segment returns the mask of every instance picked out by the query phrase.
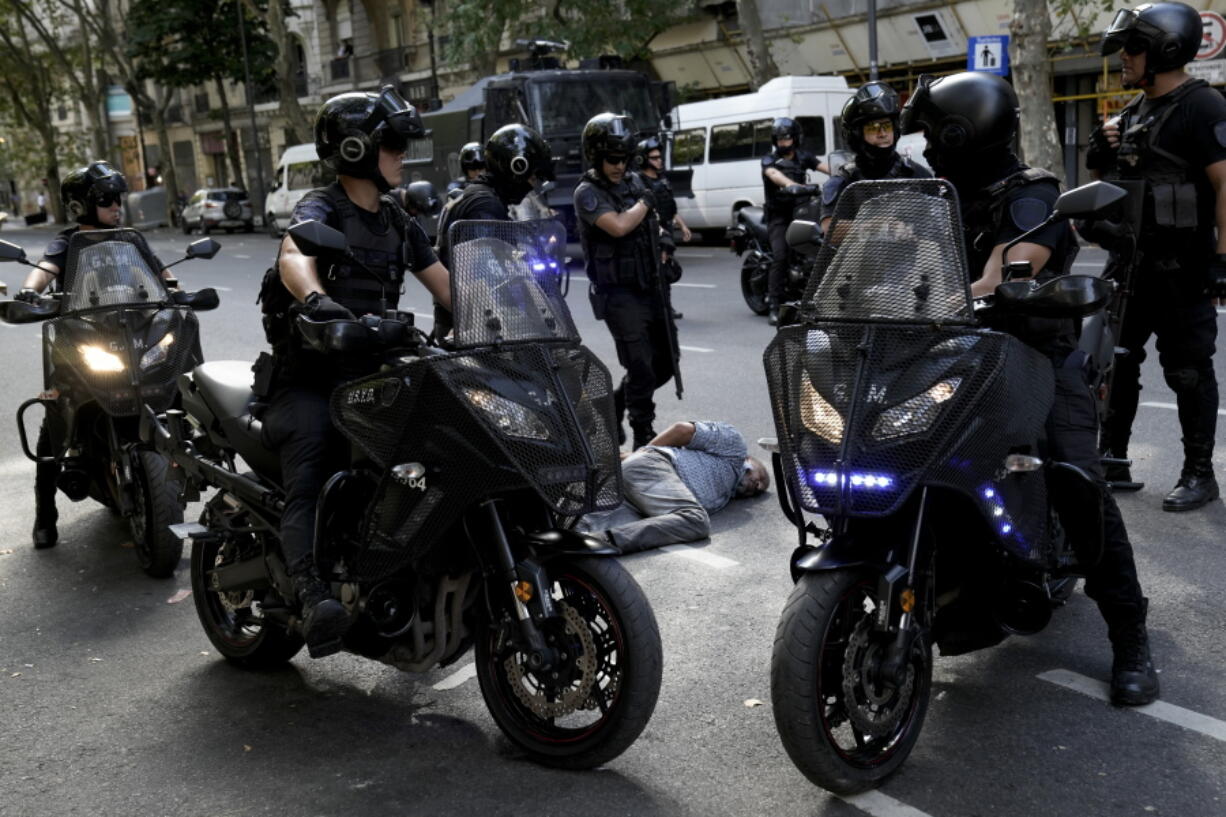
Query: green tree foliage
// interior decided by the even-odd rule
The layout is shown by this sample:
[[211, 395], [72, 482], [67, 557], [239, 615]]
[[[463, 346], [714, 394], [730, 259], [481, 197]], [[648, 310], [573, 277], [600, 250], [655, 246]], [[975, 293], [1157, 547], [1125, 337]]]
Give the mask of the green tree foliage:
[[659, 32], [686, 19], [692, 12], [687, 4], [662, 3], [657, 0], [544, 0], [458, 0], [448, 4], [446, 11], [449, 39], [444, 58], [452, 63], [471, 62], [481, 73], [490, 70], [505, 32], [512, 38], [544, 38], [568, 43], [567, 57], [581, 58], [613, 53], [629, 60], [649, 54], [648, 43]]
[[[128, 53], [141, 62], [140, 76], [174, 88], [192, 87], [214, 79], [243, 82], [244, 68], [237, 24], [236, 0], [133, 0], [127, 16]], [[245, 11], [247, 44], [253, 83], [258, 85], [270, 83], [274, 76], [273, 64], [276, 56], [276, 45], [268, 38], [263, 21]]]

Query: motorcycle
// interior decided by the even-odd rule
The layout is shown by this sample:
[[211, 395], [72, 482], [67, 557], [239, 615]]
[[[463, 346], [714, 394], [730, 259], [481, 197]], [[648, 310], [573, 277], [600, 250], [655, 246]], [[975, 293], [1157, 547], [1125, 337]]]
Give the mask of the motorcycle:
[[[773, 256], [763, 207], [747, 206], [735, 211], [732, 225], [727, 228], [724, 236], [730, 243], [731, 251], [743, 259], [740, 278], [743, 298], [751, 311], [758, 315], [766, 315], [769, 310], [769, 274]], [[810, 264], [801, 254], [789, 251], [789, 266], [785, 283], [784, 302], [797, 301], [805, 290]], [[792, 196], [797, 200], [794, 212], [796, 219], [816, 221], [820, 212], [820, 201], [817, 188], [812, 185], [799, 185], [805, 192]]]
[[[44, 394], [21, 403], [16, 416], [23, 454], [35, 462], [58, 462], [61, 468], [56, 487], [74, 503], [90, 497], [129, 519], [137, 560], [144, 572], [153, 577], [170, 577], [182, 556], [182, 543], [166, 527], [183, 520], [183, 507], [169, 461], [139, 441], [140, 406], [148, 404], [162, 412], [176, 404], [175, 378], [201, 361], [196, 311], [216, 308], [219, 298], [212, 288], [189, 293], [174, 289], [177, 283], [163, 278], [139, 233], [129, 229], [79, 231], [70, 239], [59, 291], [32, 304], [17, 300], [0, 303], [0, 320], [13, 324], [43, 322]], [[25, 424], [26, 411], [42, 405], [51, 439], [51, 454], [32, 452]], [[190, 244], [183, 260], [214, 257], [221, 245], [206, 238]], [[0, 260], [30, 263], [20, 246], [0, 241]]]
[[[839, 245], [822, 246], [797, 322], [780, 330], [764, 354], [778, 438], [761, 442], [771, 453], [783, 512], [797, 529], [798, 545], [790, 561], [795, 587], [780, 618], [772, 657], [771, 691], [777, 729], [792, 761], [813, 783], [844, 796], [876, 786], [900, 768], [919, 737], [931, 692], [933, 644], [944, 654], [961, 654], [995, 645], [1011, 634], [1033, 634], [1047, 625], [1061, 591], [1098, 560], [1103, 548], [1100, 487], [1081, 468], [1047, 458], [1043, 431], [1055, 392], [1050, 359], [994, 326], [1029, 317], [1077, 318], [1100, 312], [1114, 293], [1111, 281], [1067, 274], [1043, 284], [1009, 278], [1029, 271], [1025, 261], [1006, 266], [1005, 279], [988, 302], [972, 304], [956, 194], [944, 180], [856, 182], [841, 197], [834, 220], [845, 228]], [[1100, 212], [1127, 194], [1098, 181], [1061, 195], [1048, 222]], [[822, 515], [822, 527], [805, 514]]]
[[[570, 769], [593, 768], [618, 756], [636, 740], [654, 711], [661, 679], [662, 649], [651, 604], [607, 543], [573, 530], [578, 516], [619, 504], [621, 491], [611, 375], [582, 344], [560, 291], [566, 235], [558, 222], [462, 222], [451, 226], [454, 329], [445, 349], [430, 346], [405, 312], [315, 323], [299, 315], [296, 327], [309, 347], [327, 354], [380, 355], [381, 371], [337, 387], [331, 399], [333, 421], [353, 449], [350, 468], [331, 477], [318, 498], [315, 565], [353, 617], [342, 646], [355, 654], [414, 673], [452, 664], [473, 648], [480, 690], [495, 722], [510, 740], [539, 764]], [[263, 446], [249, 362], [209, 362], [180, 379], [184, 411], [146, 412], [145, 435], [186, 474], [190, 487], [218, 487], [197, 523], [177, 530], [192, 539], [191, 576], [197, 614], [210, 641], [227, 660], [248, 668], [272, 668], [289, 660], [303, 647], [302, 619], [279, 545], [279, 523], [284, 503], [278, 455]], [[310, 220], [288, 231], [305, 255], [347, 251], [343, 234]]]

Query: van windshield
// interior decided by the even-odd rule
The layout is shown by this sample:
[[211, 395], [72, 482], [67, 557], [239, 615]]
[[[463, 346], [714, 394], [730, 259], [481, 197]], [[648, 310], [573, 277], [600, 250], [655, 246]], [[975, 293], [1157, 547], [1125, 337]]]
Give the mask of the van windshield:
[[628, 75], [601, 77], [598, 82], [589, 76], [532, 82], [528, 86], [533, 115], [542, 134], [547, 137], [554, 135], [579, 133], [591, 117], [603, 112], [629, 115], [639, 130], [656, 130], [657, 118], [645, 78]]

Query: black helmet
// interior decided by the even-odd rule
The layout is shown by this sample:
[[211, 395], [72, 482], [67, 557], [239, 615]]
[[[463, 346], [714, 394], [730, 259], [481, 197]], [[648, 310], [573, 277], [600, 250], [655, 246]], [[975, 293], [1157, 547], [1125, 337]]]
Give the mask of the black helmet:
[[1154, 74], [1179, 69], [1195, 58], [1203, 37], [1203, 24], [1198, 11], [1181, 2], [1156, 2], [1118, 11], [1102, 40], [1101, 50], [1104, 57], [1123, 49], [1134, 54], [1146, 53], [1146, 84], [1152, 83]]
[[581, 142], [583, 155], [589, 166], [599, 169], [601, 160], [608, 155], [619, 154], [629, 156], [635, 151], [635, 124], [629, 116], [605, 112], [592, 117], [586, 124], [582, 133]]
[[433, 184], [428, 181], [422, 180], [410, 183], [405, 189], [405, 199], [408, 207], [414, 215], [433, 215], [438, 213], [441, 209], [442, 202]]
[[657, 136], [650, 136], [638, 142], [636, 149], [635, 156], [636, 164], [641, 167], [645, 167], [647, 164], [648, 154], [657, 150], [663, 155], [664, 150], [662, 142]]
[[884, 149], [869, 145], [863, 140], [863, 128], [866, 123], [882, 119], [889, 119], [897, 132], [899, 124], [900, 104], [898, 94], [885, 82], [874, 81], [862, 86], [845, 104], [842, 110], [840, 121], [845, 143], [858, 153], [893, 152], [894, 148]]
[[109, 206], [110, 198], [129, 192], [125, 177], [106, 161], [93, 161], [89, 165], [71, 171], [61, 182], [61, 197], [68, 215], [78, 223], [98, 227], [113, 226], [99, 223], [97, 216], [97, 206]]
[[315, 121], [315, 146], [320, 159], [338, 173], [373, 181], [381, 192], [388, 192], [390, 186], [379, 171], [379, 148], [384, 147], [394, 151], [403, 151], [409, 139], [425, 136], [425, 129], [417, 112], [392, 86], [386, 85], [379, 94], [368, 92], [351, 92], [332, 97], [321, 106]]
[[537, 131], [522, 124], [510, 124], [496, 130], [486, 142], [485, 151], [486, 174], [505, 204], [514, 204], [521, 200], [532, 188], [532, 177], [541, 182], [554, 179], [553, 160], [550, 145]]
[[915, 91], [901, 111], [900, 124], [903, 133], [923, 132], [929, 144], [925, 154], [939, 175], [949, 175], [951, 167], [971, 168], [980, 157], [1010, 151], [1018, 126], [1018, 100], [1011, 86], [999, 76], [978, 72], [963, 72], [939, 78], [922, 74]]
[[461, 169], [465, 171], [473, 169], [485, 169], [484, 149], [479, 142], [469, 142], [462, 146], [459, 154], [459, 158]]
[[771, 135], [772, 145], [777, 147], [778, 140], [781, 138], [791, 138], [793, 141], [793, 147], [798, 149], [803, 133], [800, 124], [794, 119], [787, 117], [780, 117], [773, 120], [771, 131]]

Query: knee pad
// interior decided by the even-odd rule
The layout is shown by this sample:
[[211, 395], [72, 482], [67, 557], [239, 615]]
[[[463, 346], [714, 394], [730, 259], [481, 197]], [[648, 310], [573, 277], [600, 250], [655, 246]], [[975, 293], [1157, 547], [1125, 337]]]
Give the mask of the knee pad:
[[1202, 375], [1201, 371], [1196, 368], [1187, 367], [1178, 369], [1164, 370], [1164, 378], [1169, 387], [1176, 393], [1195, 391], [1200, 383]]

